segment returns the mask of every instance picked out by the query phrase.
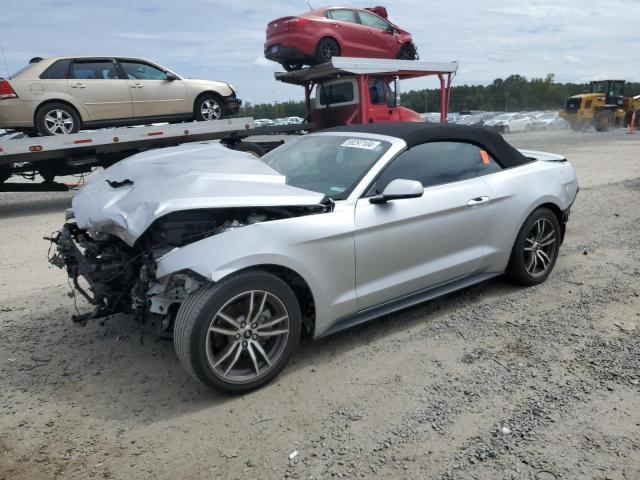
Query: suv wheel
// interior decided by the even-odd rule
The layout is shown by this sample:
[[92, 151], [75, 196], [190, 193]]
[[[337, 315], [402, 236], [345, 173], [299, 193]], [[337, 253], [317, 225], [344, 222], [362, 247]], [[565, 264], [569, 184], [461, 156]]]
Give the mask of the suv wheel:
[[299, 303], [291, 288], [280, 278], [263, 271], [248, 271], [233, 276], [192, 293], [180, 307], [176, 318], [174, 332], [174, 343], [177, 356], [190, 375], [207, 386], [226, 393], [244, 393], [264, 385], [275, 377], [289, 361], [299, 341], [301, 329], [301, 315]]
[[197, 99], [194, 106], [194, 116], [197, 121], [205, 121], [218, 120], [223, 118], [223, 114], [222, 103], [218, 96], [214, 94], [206, 94]]
[[551, 272], [556, 262], [562, 238], [561, 228], [556, 215], [547, 208], [539, 208], [528, 217], [517, 236], [511, 255], [507, 269], [508, 275], [518, 283], [529, 286], [544, 282]]
[[81, 124], [79, 116], [73, 108], [63, 103], [54, 102], [45, 105], [38, 110], [36, 114], [36, 127], [38, 134], [47, 136], [70, 134], [78, 132]]

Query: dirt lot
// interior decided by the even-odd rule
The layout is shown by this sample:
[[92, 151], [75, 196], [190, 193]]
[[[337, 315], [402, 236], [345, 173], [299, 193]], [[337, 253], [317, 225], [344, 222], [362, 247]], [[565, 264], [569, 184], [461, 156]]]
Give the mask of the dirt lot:
[[175, 357], [171, 342], [143, 335], [127, 317], [118, 316], [80, 328], [69, 320], [74, 310], [65, 275], [46, 263], [47, 243], [41, 238], [59, 227], [71, 194], [0, 194], [0, 479], [101, 478], [119, 479], [302, 478], [354, 477], [448, 479], [639, 479], [640, 475], [640, 136], [617, 131], [605, 134], [564, 132], [507, 135], [514, 145], [563, 153], [576, 165], [581, 187], [556, 270], [545, 284], [524, 290], [498, 279], [317, 342], [304, 342], [292, 363], [272, 385], [244, 397], [228, 398], [206, 391], [186, 376]]

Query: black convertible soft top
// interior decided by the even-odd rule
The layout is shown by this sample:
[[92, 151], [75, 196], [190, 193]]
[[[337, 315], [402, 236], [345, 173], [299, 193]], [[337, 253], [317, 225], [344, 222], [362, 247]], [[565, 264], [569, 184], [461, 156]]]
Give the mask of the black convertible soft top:
[[342, 126], [323, 130], [323, 132], [346, 132], [379, 134], [399, 138], [405, 141], [409, 148], [419, 144], [434, 141], [462, 141], [474, 144], [488, 151], [495, 160], [504, 168], [514, 167], [533, 161], [526, 157], [504, 140], [502, 136], [497, 132], [480, 127], [457, 125], [411, 122], [391, 122], [385, 123], [350, 125]]

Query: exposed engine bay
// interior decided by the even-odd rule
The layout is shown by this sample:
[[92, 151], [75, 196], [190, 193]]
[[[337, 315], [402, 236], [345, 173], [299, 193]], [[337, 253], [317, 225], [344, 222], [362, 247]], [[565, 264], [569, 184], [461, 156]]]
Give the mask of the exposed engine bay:
[[74, 316], [75, 321], [84, 322], [116, 313], [131, 314], [157, 333], [169, 332], [179, 305], [187, 295], [209, 281], [192, 272], [180, 272], [161, 279], [156, 278], [156, 260], [173, 250], [215, 235], [254, 224], [326, 212], [331, 209], [331, 204], [325, 203], [309, 206], [246, 207], [176, 211], [157, 218], [132, 247], [113, 233], [90, 232], [79, 227], [75, 221], [68, 221], [62, 229], [48, 239], [56, 246], [49, 260], [53, 265], [66, 270], [75, 291], [96, 307], [90, 313]]

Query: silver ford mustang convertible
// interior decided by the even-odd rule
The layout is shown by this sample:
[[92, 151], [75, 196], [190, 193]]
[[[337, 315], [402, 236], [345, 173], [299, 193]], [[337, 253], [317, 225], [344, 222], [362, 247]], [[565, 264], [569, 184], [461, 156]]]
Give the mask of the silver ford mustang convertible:
[[75, 196], [66, 224], [52, 239], [57, 244], [51, 261], [66, 270], [77, 291], [96, 307], [80, 321], [121, 312], [134, 315], [148, 327], [173, 338], [177, 355], [187, 371], [206, 386], [234, 394], [249, 391], [273, 379], [289, 361], [302, 334], [320, 337], [505, 273], [518, 284], [534, 285], [544, 281], [554, 267], [578, 186], [573, 167], [561, 155], [513, 149], [499, 134], [472, 127], [398, 123], [342, 127], [293, 139], [259, 159], [215, 144], [190, 144], [137, 154], [101, 172]]

